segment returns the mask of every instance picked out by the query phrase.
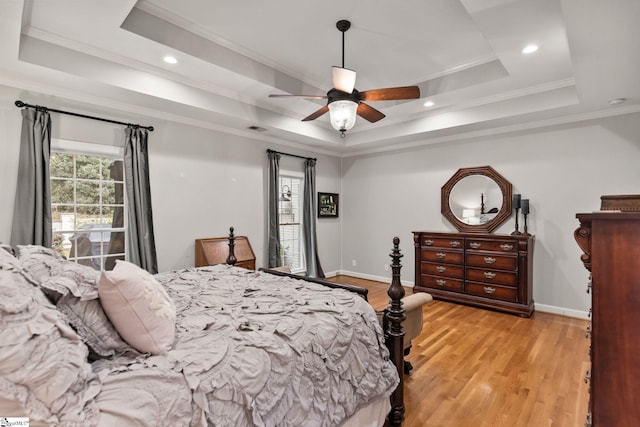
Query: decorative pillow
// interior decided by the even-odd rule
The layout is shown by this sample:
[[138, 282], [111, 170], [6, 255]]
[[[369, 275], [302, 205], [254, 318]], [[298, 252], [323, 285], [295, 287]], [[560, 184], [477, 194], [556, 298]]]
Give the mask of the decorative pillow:
[[96, 425], [100, 412], [93, 398], [100, 392], [100, 383], [86, 360], [88, 350], [74, 331], [61, 319], [60, 315], [38, 288], [28, 282], [20, 272], [2, 269], [0, 273], [0, 413], [15, 416], [26, 416], [35, 424], [74, 426]]
[[99, 282], [99, 294], [103, 309], [123, 339], [140, 352], [146, 352], [154, 354], [161, 354], [166, 352], [172, 347], [175, 336], [176, 311], [173, 302], [162, 286], [150, 273], [131, 263], [125, 261], [117, 260], [114, 270], [102, 272]]

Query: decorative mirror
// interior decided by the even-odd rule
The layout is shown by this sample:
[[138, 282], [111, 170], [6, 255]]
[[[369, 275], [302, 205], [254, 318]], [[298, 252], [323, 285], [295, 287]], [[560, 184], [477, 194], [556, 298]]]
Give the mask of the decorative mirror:
[[441, 190], [441, 211], [444, 217], [451, 222], [458, 231], [468, 232], [489, 233], [506, 221], [512, 215], [512, 184], [490, 166], [480, 166], [482, 167], [461, 168], [444, 184]]

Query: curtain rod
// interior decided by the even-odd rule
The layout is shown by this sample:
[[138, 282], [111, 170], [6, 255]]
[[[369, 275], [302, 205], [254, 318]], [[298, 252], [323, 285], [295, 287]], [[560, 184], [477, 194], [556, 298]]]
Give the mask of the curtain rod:
[[70, 115], [78, 117], [101, 121], [111, 123], [134, 127], [145, 129], [149, 131], [154, 131], [154, 126], [144, 126], [137, 124], [127, 123], [108, 119], [92, 116], [82, 114], [59, 110], [37, 105], [33, 105], [27, 104], [17, 99], [14, 104], [19, 108], [33, 108], [39, 110], [43, 110], [58, 113]]
[[274, 153], [282, 155], [294, 157], [303, 159], [308, 160], [312, 160], [317, 161], [317, 159], [315, 158], [308, 157], [292, 154], [281, 152], [274, 150], [270, 149], [266, 149], [267, 153]]

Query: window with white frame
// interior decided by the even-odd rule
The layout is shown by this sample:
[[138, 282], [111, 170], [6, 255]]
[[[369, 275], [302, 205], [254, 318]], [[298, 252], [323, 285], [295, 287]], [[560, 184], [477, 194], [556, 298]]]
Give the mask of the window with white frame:
[[306, 269], [303, 253], [302, 236], [302, 196], [303, 182], [302, 175], [298, 176], [292, 173], [281, 173], [279, 177], [280, 191], [279, 201], [278, 205], [279, 209], [279, 228], [282, 264], [290, 268], [292, 272], [300, 272]]
[[69, 259], [81, 264], [87, 265], [97, 270], [112, 270], [116, 259], [125, 260], [125, 235], [126, 231], [123, 156], [121, 148], [70, 141], [53, 140], [50, 161], [50, 173], [53, 249]]

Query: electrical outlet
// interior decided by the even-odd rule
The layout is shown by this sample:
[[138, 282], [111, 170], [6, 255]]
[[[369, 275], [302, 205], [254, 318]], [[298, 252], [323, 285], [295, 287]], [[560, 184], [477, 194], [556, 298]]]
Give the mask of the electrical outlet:
[[357, 262], [354, 258], [352, 261], [352, 266], [355, 267], [357, 266]]

